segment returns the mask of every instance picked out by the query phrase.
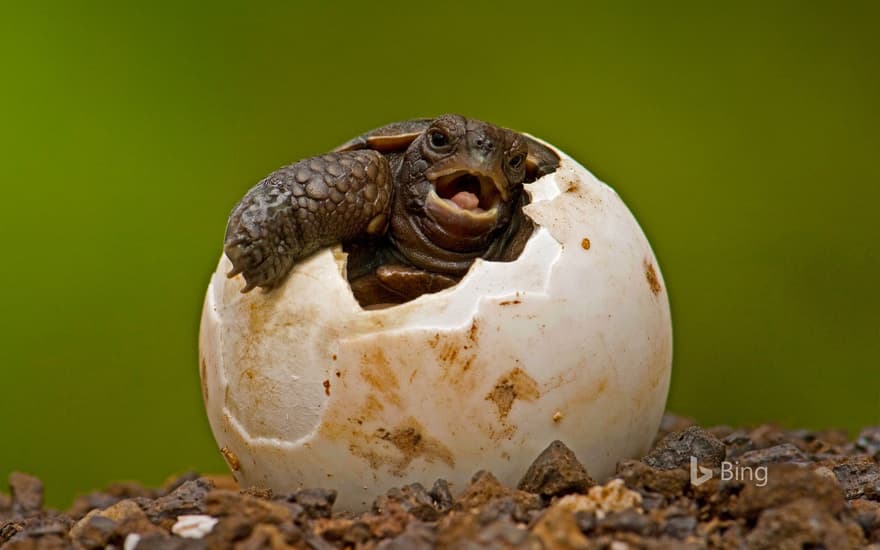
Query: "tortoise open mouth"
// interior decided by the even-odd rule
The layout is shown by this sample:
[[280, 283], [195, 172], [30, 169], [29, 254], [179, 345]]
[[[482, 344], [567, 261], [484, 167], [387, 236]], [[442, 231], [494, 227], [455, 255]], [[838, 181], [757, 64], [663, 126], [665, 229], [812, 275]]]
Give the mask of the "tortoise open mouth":
[[490, 176], [471, 172], [466, 170], [460, 170], [438, 176], [433, 181], [436, 194], [441, 198], [452, 203], [451, 206], [476, 213], [484, 212], [492, 209], [500, 199], [500, 194], [494, 180]]
[[493, 229], [498, 216], [498, 206], [502, 199], [500, 187], [491, 176], [481, 173], [462, 169], [428, 176], [434, 188], [429, 192], [426, 203], [427, 211], [430, 218], [450, 234], [464, 236], [477, 236]]

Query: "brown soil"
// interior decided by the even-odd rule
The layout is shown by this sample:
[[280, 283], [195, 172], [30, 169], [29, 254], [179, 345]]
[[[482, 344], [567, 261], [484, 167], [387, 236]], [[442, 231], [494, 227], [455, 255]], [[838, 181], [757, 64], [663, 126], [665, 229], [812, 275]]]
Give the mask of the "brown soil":
[[[643, 548], [880, 548], [880, 427], [864, 429], [853, 441], [841, 432], [786, 431], [767, 424], [753, 429], [699, 428], [685, 418], [666, 416], [655, 446], [645, 458], [620, 462], [615, 478], [599, 486], [563, 443], [552, 443], [525, 473], [517, 488], [503, 487], [490, 472], [478, 472], [460, 495], [452, 495], [446, 482], [438, 479], [429, 490], [417, 483], [396, 489], [376, 499], [371, 512], [356, 515], [332, 512], [336, 493], [318, 488], [281, 496], [258, 490], [239, 490], [229, 477], [186, 475], [157, 490], [121, 483], [80, 498], [65, 513], [44, 509], [40, 480], [17, 472], [9, 477], [10, 496], [0, 493], [0, 545], [3, 549], [46, 548], [254, 548], [368, 549], [487, 548], [606, 548], [616, 550]], [[698, 466], [712, 471], [712, 478], [698, 485], [690, 481], [691, 457], [698, 457]], [[186, 528], [180, 516], [203, 515], [190, 521], [197, 526]]]

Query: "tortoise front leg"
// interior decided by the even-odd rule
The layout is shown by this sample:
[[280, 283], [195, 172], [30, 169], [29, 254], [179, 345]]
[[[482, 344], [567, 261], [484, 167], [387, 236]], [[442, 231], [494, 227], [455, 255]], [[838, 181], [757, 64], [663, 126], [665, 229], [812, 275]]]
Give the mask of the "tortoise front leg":
[[386, 227], [392, 190], [392, 176], [388, 162], [380, 153], [370, 150], [331, 153], [303, 160], [273, 172], [249, 191], [231, 213], [226, 231], [225, 251], [234, 266], [228, 277], [242, 273], [247, 283], [241, 292], [247, 292], [256, 287], [272, 288], [282, 281], [297, 261], [324, 247], [357, 237], [383, 233]]

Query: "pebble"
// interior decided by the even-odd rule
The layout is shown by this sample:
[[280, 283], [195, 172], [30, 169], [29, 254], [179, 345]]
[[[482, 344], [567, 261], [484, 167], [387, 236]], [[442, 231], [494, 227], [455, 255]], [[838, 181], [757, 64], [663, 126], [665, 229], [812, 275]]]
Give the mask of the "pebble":
[[183, 515], [178, 517], [176, 523], [172, 526], [171, 531], [174, 534], [185, 538], [196, 539], [200, 539], [212, 531], [214, 527], [218, 522], [218, 519], [207, 515]]
[[535, 459], [518, 484], [518, 489], [532, 493], [538, 494], [546, 498], [584, 491], [595, 485], [595, 481], [589, 476], [586, 469], [578, 460], [574, 453], [560, 441], [556, 439]]

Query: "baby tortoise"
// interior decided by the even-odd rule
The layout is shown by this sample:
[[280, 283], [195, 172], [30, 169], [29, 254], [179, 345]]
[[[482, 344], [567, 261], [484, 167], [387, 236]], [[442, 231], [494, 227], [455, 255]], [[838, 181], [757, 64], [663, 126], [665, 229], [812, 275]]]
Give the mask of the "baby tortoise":
[[521, 208], [528, 200], [522, 185], [557, 169], [560, 158], [551, 150], [523, 134], [474, 119], [449, 114], [433, 119], [418, 119], [390, 124], [351, 140], [327, 154], [309, 158], [277, 170], [252, 188], [234, 209], [228, 223], [224, 249], [233, 266], [230, 277], [243, 273], [246, 293], [256, 287], [269, 289], [281, 282], [299, 260], [321, 248], [342, 242], [349, 255], [347, 271], [353, 293], [362, 306], [402, 303], [425, 293], [440, 291], [457, 283], [477, 257], [495, 261], [511, 261], [519, 256], [534, 227]]

